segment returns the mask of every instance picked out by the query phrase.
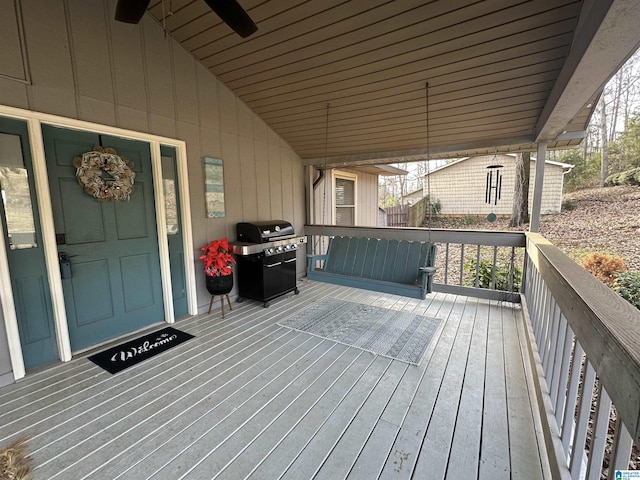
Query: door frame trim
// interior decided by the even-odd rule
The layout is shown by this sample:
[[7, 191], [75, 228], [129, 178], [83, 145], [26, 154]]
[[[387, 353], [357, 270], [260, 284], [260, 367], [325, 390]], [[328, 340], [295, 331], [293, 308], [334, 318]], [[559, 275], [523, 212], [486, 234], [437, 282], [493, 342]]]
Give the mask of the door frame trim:
[[[51, 296], [57, 343], [60, 361], [69, 361], [72, 357], [62, 285], [59, 270], [58, 255], [41, 125], [45, 124], [65, 128], [115, 136], [144, 142], [150, 145], [154, 193], [155, 209], [159, 250], [165, 322], [174, 323], [174, 312], [163, 191], [160, 144], [176, 148], [177, 172], [180, 195], [180, 209], [183, 234], [184, 268], [188, 310], [189, 315], [197, 315], [197, 303], [193, 243], [186, 148], [186, 142], [176, 139], [38, 112], [0, 105], [0, 116], [27, 122], [33, 164], [36, 195], [40, 210], [40, 226], [42, 231], [43, 245]], [[9, 346], [13, 375], [16, 380], [25, 376], [24, 364], [5, 248], [1, 248], [0, 257], [0, 297]], [[4, 247], [4, 235], [2, 235], [0, 246]]]

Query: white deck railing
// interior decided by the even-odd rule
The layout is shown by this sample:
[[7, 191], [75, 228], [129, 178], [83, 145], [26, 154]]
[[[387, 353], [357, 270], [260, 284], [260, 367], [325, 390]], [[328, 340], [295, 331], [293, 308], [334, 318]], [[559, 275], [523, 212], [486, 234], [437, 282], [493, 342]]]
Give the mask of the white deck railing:
[[[523, 311], [527, 324], [530, 361], [536, 376], [536, 391], [553, 478], [598, 479], [608, 471], [608, 478], [613, 479], [615, 470], [628, 470], [633, 444], [640, 441], [640, 312], [538, 234], [513, 232], [430, 230], [415, 228], [374, 228], [307, 225], [304, 233], [309, 236], [308, 248], [310, 253], [323, 253], [329, 236], [339, 235], [406, 240], [432, 241], [439, 245], [437, 265], [439, 271], [433, 286], [434, 291], [510, 301], [523, 301]], [[505, 266], [510, 275], [518, 266], [523, 269], [522, 287], [518, 290], [510, 281], [506, 291], [496, 290], [496, 277]], [[485, 258], [492, 261], [490, 288], [478, 288], [481, 278], [477, 267]], [[475, 271], [463, 267], [470, 264], [477, 266]], [[495, 268], [500, 258], [502, 262], [501, 268]]]
[[[418, 241], [429, 241], [438, 244], [438, 251], [436, 263], [438, 270], [434, 278], [433, 291], [448, 293], [515, 302], [520, 302], [519, 292], [522, 286], [513, 280], [517, 277], [516, 272], [522, 272], [524, 267], [524, 257], [525, 237], [522, 232], [508, 232], [406, 228], [344, 227], [312, 225], [305, 225], [305, 234], [309, 237], [307, 245], [308, 253], [319, 254], [325, 253], [329, 236], [346, 236]], [[483, 269], [486, 265], [490, 270]]]
[[[633, 441], [638, 441], [640, 402], [640, 312], [538, 234], [527, 234], [527, 280], [525, 313], [529, 316], [532, 356], [537, 363], [539, 404], [544, 406], [543, 420], [546, 424], [547, 445], [551, 447], [558, 467], [555, 478], [574, 478], [600, 479], [603, 471], [609, 468], [608, 478], [614, 478], [614, 470], [628, 470]], [[615, 405], [615, 415], [610, 412]]]

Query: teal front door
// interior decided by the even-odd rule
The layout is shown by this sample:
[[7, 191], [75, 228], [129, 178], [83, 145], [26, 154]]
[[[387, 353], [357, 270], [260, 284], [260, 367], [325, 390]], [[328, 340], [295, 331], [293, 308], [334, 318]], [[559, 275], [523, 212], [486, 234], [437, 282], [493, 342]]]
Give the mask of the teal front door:
[[[71, 270], [62, 280], [70, 339], [73, 352], [164, 320], [164, 316], [150, 152], [149, 144], [120, 138], [47, 126], [42, 126], [58, 252], [70, 258]], [[85, 192], [77, 180], [74, 159], [98, 146], [114, 148], [117, 154], [133, 162], [135, 175], [134, 188], [129, 200], [111, 201], [100, 201]]]
[[36, 199], [32, 162], [29, 143], [28, 130], [26, 122], [0, 117], [0, 185], [2, 196], [0, 212], [13, 296], [24, 363], [27, 370], [56, 361], [59, 357], [52, 308], [49, 284], [46, 269], [40, 226], [38, 205]]

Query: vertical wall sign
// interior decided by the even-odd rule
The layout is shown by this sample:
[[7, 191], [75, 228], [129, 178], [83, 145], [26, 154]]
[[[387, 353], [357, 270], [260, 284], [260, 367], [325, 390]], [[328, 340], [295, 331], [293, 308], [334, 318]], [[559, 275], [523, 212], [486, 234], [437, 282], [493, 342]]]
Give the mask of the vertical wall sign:
[[489, 165], [487, 173], [485, 193], [485, 202], [488, 204], [492, 204], [497, 205], [498, 200], [501, 198], [502, 174], [500, 170], [503, 166], [501, 165]]
[[207, 218], [221, 218], [225, 216], [224, 193], [223, 160], [219, 159], [204, 157], [205, 181], [205, 186], [206, 206]]

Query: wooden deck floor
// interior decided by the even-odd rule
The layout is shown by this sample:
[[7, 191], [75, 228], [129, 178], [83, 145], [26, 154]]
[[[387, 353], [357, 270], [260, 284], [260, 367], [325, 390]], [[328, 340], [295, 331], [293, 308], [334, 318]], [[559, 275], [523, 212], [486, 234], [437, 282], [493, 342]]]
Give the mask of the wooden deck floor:
[[[451, 295], [432, 294], [425, 301], [312, 282], [303, 284], [300, 295], [279, 300], [266, 309], [256, 302], [237, 303], [223, 322], [217, 312], [178, 322], [176, 327], [193, 334], [196, 338], [113, 376], [82, 357], [57, 365], [0, 390], [0, 446], [27, 434], [37, 479], [261, 479], [469, 479], [550, 478], [534, 407], [530, 402], [531, 378], [522, 356], [523, 333], [519, 306]], [[440, 317], [443, 325], [418, 367], [277, 326], [276, 322], [306, 304], [328, 296]]]

